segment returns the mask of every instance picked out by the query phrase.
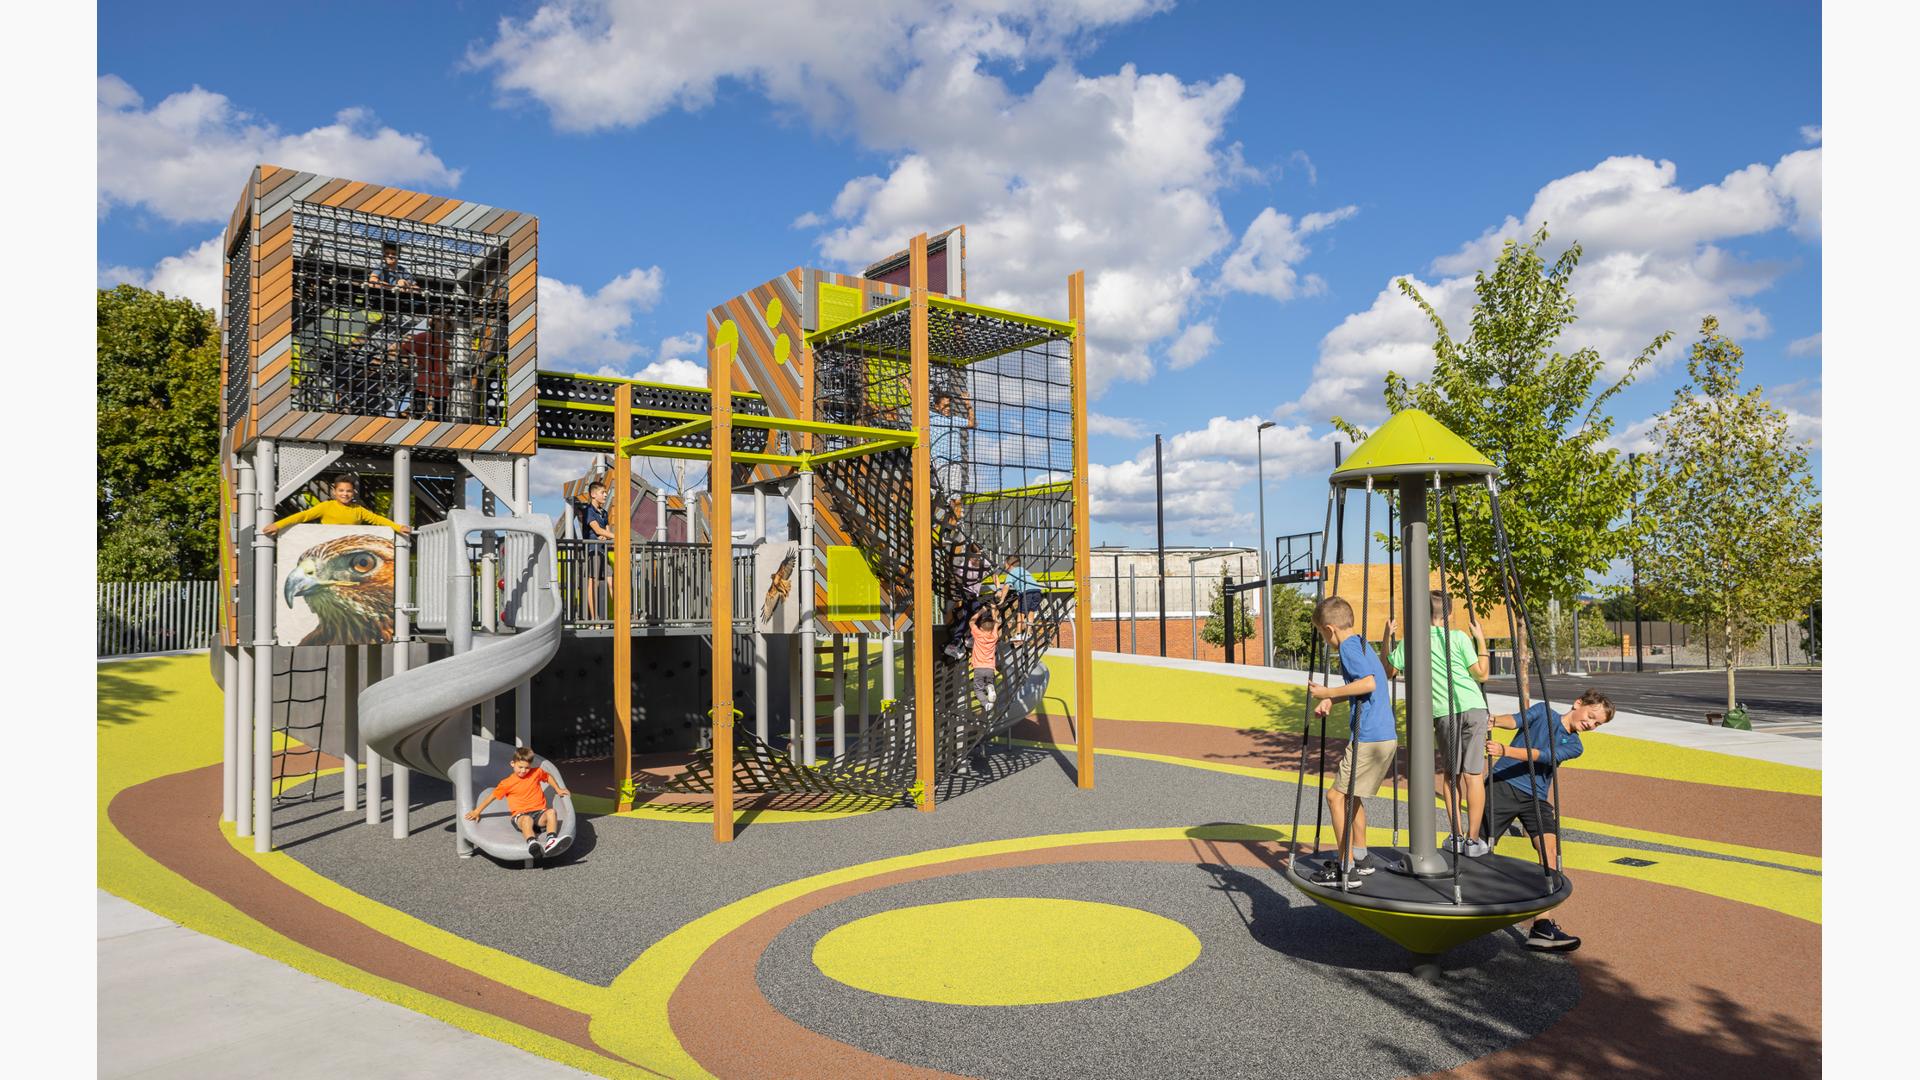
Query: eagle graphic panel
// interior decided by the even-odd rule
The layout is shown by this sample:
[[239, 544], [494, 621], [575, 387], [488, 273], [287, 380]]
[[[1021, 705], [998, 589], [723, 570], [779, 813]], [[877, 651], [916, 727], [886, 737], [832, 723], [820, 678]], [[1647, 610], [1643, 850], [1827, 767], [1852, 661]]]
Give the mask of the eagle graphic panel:
[[394, 532], [388, 528], [359, 525], [300, 524], [280, 532], [277, 547], [276, 641], [284, 646], [383, 644], [393, 640], [395, 607], [394, 568]]

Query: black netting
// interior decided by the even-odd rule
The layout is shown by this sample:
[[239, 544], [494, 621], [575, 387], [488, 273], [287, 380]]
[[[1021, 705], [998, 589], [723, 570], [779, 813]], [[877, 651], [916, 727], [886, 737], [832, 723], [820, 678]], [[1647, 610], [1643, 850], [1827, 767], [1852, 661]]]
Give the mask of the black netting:
[[293, 403], [301, 410], [498, 425], [504, 423], [507, 344], [510, 330], [507, 248], [503, 239], [472, 231], [425, 224], [304, 202], [296, 204], [293, 228], [294, 278]]
[[249, 331], [251, 292], [251, 236], [244, 232], [239, 244], [228, 256], [225, 270], [227, 285], [227, 319], [226, 340], [228, 375], [225, 406], [227, 427], [232, 427], [244, 417], [249, 402], [251, 370], [251, 339]]

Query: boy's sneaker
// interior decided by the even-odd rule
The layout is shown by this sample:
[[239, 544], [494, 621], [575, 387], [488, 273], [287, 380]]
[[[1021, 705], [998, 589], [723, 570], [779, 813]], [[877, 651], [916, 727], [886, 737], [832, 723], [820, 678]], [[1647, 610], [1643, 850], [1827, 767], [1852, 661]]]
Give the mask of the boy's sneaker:
[[1546, 951], [1572, 951], [1579, 947], [1581, 939], [1567, 934], [1550, 920], [1542, 919], [1535, 922], [1525, 942], [1528, 948]]
[[1442, 850], [1458, 853], [1463, 852], [1463, 843], [1462, 838], [1455, 834], [1450, 833], [1446, 838], [1442, 846]]
[[537, 857], [541, 854], [543, 850], [540, 840], [536, 838], [528, 838], [526, 842], [529, 855]]
[[1375, 858], [1371, 852], [1355, 860], [1353, 864], [1349, 869], [1350, 874], [1358, 876], [1371, 875], [1376, 871]]
[[1341, 875], [1336, 864], [1328, 863], [1309, 876], [1308, 880], [1314, 884], [1333, 888], [1356, 887], [1361, 883], [1353, 878]]
[[556, 834], [549, 832], [545, 836], [542, 842], [543, 851], [551, 852], [560, 840]]
[[1491, 853], [1491, 845], [1485, 840], [1475, 837], [1467, 840], [1463, 854], [1470, 858], [1481, 858]]

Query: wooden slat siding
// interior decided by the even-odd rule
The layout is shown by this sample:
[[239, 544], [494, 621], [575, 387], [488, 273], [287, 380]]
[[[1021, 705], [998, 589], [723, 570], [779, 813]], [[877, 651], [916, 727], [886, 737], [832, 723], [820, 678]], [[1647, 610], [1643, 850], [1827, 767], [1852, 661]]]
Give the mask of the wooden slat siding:
[[416, 446], [427, 445], [437, 441], [439, 437], [450, 425], [443, 422], [431, 422], [423, 424], [418, 428], [402, 437], [401, 444], [407, 446]]
[[293, 277], [290, 261], [283, 256], [272, 266], [262, 266], [260, 273], [262, 292], [257, 300], [262, 310], [263, 325], [272, 323], [276, 317], [291, 314]]
[[258, 221], [263, 247], [267, 245], [269, 239], [292, 227], [294, 201], [290, 196], [297, 186], [288, 190], [284, 196], [270, 203], [263, 199]]
[[[290, 337], [292, 330], [291, 315], [291, 304], [280, 310], [274, 318], [271, 324], [262, 328], [258, 349], [263, 350], [274, 347], [281, 341]], [[260, 385], [263, 389], [265, 385], [263, 380]]]
[[298, 171], [272, 166], [261, 166], [256, 189], [256, 193], [264, 208], [268, 201], [275, 197], [275, 193], [288, 184], [294, 182], [301, 175]]
[[412, 212], [411, 219], [423, 223], [430, 222], [434, 216], [442, 212], [443, 208], [453, 200], [443, 196], [428, 196], [425, 202]]
[[476, 223], [496, 212], [494, 207], [479, 203], [467, 203], [456, 213], [442, 221], [447, 227], [471, 230], [475, 228]]
[[410, 221], [417, 221], [416, 213], [433, 198], [423, 193], [411, 192], [391, 210], [392, 215]]
[[451, 215], [457, 212], [466, 205], [465, 201], [455, 198], [448, 198], [445, 202], [420, 218], [425, 224], [440, 224]]
[[344, 414], [326, 413], [327, 424], [319, 431], [316, 441], [322, 441], [329, 442], [338, 441], [351, 426], [356, 422], [357, 418]]
[[501, 429], [483, 425], [461, 425], [466, 430], [454, 441], [455, 448], [462, 450], [477, 450]]
[[535, 293], [532, 289], [515, 299], [510, 299], [508, 313], [510, 321], [517, 319], [528, 307], [534, 303]]
[[222, 252], [230, 254], [234, 244], [251, 210], [253, 183], [251, 176], [244, 186], [234, 209], [230, 215], [224, 237], [225, 246]]
[[519, 293], [532, 288], [537, 274], [536, 265], [530, 261], [527, 265], [509, 279], [508, 288], [509, 304]]
[[351, 186], [353, 182], [345, 179], [333, 178], [326, 184], [314, 192], [308, 195], [304, 201], [325, 205], [333, 205], [333, 200], [338, 196], [340, 192]]
[[289, 213], [293, 211], [297, 204], [310, 201], [316, 193], [325, 189], [335, 181], [328, 177], [309, 174], [304, 174], [300, 182], [284, 192], [284, 202], [277, 204], [277, 208]]
[[402, 189], [390, 188], [382, 188], [379, 194], [364, 204], [363, 210], [368, 213], [386, 217], [398, 217], [397, 209], [404, 204], [412, 193]]
[[381, 197], [387, 192], [387, 188], [371, 185], [365, 185], [362, 189], [343, 201], [340, 205], [343, 209], [360, 211], [368, 204]]
[[481, 223], [473, 227], [475, 231], [490, 235], [498, 235], [511, 225], [518, 217], [517, 213], [501, 208], [494, 208], [492, 213], [483, 219]]
[[532, 454], [538, 449], [537, 421], [531, 417], [509, 429], [509, 436], [502, 447], [504, 452], [516, 454]]
[[527, 320], [521, 324], [519, 329], [510, 332], [508, 340], [508, 350], [510, 356], [523, 340], [527, 340], [534, 328], [534, 320]]
[[[263, 367], [261, 375], [263, 383], [270, 385], [291, 365], [291, 351], [280, 355]], [[290, 388], [290, 379], [288, 383]]]
[[[269, 256], [262, 260], [260, 267], [261, 279], [270, 281], [272, 275], [288, 267], [292, 257], [292, 245], [283, 244]], [[292, 282], [290, 272], [285, 280], [285, 287], [290, 290]], [[276, 302], [278, 298], [265, 298]]]
[[327, 194], [324, 198], [319, 198], [312, 200], [328, 206], [337, 207], [344, 205], [346, 201], [359, 194], [367, 186], [364, 182], [356, 181], [344, 181], [340, 188]]

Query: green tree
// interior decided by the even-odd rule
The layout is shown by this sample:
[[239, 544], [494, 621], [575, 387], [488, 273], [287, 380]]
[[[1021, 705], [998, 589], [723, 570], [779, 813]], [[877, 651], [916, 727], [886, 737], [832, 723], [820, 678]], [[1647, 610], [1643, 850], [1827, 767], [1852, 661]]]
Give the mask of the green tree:
[[97, 292], [97, 575], [103, 580], [210, 578], [216, 571], [219, 498], [219, 338], [214, 314], [188, 300], [125, 285]]
[[[1210, 604], [1210, 614], [1203, 624], [1201, 631], [1202, 640], [1210, 644], [1223, 645], [1225, 641], [1224, 631], [1227, 596], [1225, 589], [1228, 576], [1223, 568], [1220, 586]], [[1243, 594], [1236, 594], [1233, 598], [1233, 606], [1236, 617], [1235, 628], [1235, 639], [1237, 648], [1245, 648], [1257, 631]]]
[[1639, 510], [1645, 538], [1638, 562], [1642, 586], [1667, 611], [1692, 624], [1707, 627], [1724, 660], [1728, 709], [1735, 708], [1738, 649], [1758, 641], [1766, 624], [1801, 616], [1818, 591], [1822, 508], [1808, 468], [1806, 445], [1792, 436], [1786, 414], [1768, 402], [1759, 386], [1742, 390], [1743, 350], [1719, 331], [1716, 318], [1707, 317], [1688, 361], [1689, 379], [1657, 421], [1652, 436], [1656, 452], [1642, 459], [1646, 491]]
[[1273, 628], [1273, 646], [1275, 653], [1299, 657], [1303, 663], [1314, 636], [1311, 618], [1314, 601], [1294, 586], [1282, 584], [1271, 589], [1271, 620]]
[[[1619, 368], [1619, 378], [1605, 382], [1606, 361], [1594, 347], [1561, 353], [1558, 339], [1577, 319], [1570, 281], [1582, 254], [1577, 242], [1549, 264], [1540, 251], [1549, 235], [1543, 226], [1527, 243], [1507, 242], [1491, 271], [1477, 274], [1469, 337], [1457, 341], [1437, 311], [1406, 278], [1398, 289], [1424, 312], [1435, 328], [1434, 365], [1429, 380], [1413, 384], [1397, 371], [1385, 376], [1385, 403], [1393, 413], [1412, 407], [1425, 411], [1486, 455], [1498, 469], [1503, 524], [1530, 611], [1555, 598], [1567, 602], [1586, 588], [1589, 575], [1602, 572], [1631, 549], [1631, 534], [1615, 526], [1625, 521], [1636, 485], [1627, 462], [1606, 444], [1614, 426], [1605, 406], [1673, 336], [1663, 332]], [[1451, 514], [1444, 519], [1451, 591], [1464, 596], [1467, 574], [1473, 575], [1475, 609], [1484, 616], [1501, 598], [1493, 573], [1496, 549], [1489, 505], [1484, 489], [1470, 484], [1458, 493], [1462, 536], [1455, 536]], [[1358, 442], [1366, 433], [1338, 416], [1332, 422]]]

